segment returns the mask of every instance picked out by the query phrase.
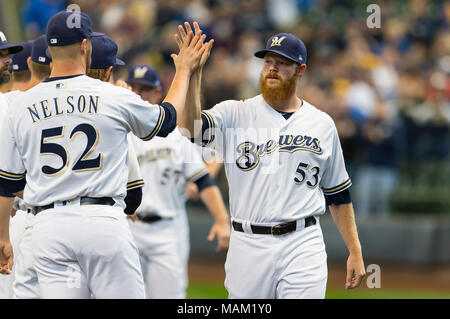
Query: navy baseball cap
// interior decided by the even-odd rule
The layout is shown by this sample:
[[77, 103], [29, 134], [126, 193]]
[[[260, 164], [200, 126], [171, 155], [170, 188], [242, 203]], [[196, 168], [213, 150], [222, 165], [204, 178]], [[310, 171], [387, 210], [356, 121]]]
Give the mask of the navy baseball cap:
[[117, 65], [122, 66], [126, 63], [117, 58], [118, 47], [116, 43], [112, 39], [105, 35], [101, 36], [92, 38], [92, 46], [91, 69], [105, 69], [111, 66], [115, 66]]
[[12, 72], [17, 72], [21, 71], [28, 70], [28, 65], [27, 60], [31, 55], [31, 50], [33, 41], [31, 40], [27, 40], [29, 41], [25, 41], [20, 44], [23, 48], [23, 50], [18, 53], [12, 55], [12, 68], [11, 66]]
[[288, 59], [300, 64], [306, 64], [307, 56], [307, 51], [305, 46], [303, 42], [293, 34], [285, 33], [281, 33], [271, 37], [267, 42], [265, 49], [256, 52], [255, 56], [259, 58], [264, 58], [266, 53], [271, 52], [278, 54]]
[[14, 45], [8, 44], [6, 37], [3, 32], [0, 31], [0, 50], [8, 50], [9, 54], [14, 54], [19, 52], [23, 50], [23, 46], [21, 45]]
[[84, 39], [103, 35], [102, 33], [92, 32], [91, 21], [88, 15], [82, 12], [76, 11], [61, 11], [52, 17], [48, 22], [46, 34], [47, 38], [47, 42], [49, 46], [64, 46], [80, 42]]
[[52, 60], [50, 55], [48, 51], [47, 39], [46, 35], [42, 35], [35, 40], [34, 41], [32, 45], [31, 56], [31, 60], [36, 63], [40, 64], [49, 65]]
[[161, 84], [158, 72], [149, 65], [141, 64], [140, 65], [136, 65], [130, 68], [128, 72], [127, 83], [131, 84], [133, 83], [137, 83], [149, 86], [156, 88], [161, 86]]

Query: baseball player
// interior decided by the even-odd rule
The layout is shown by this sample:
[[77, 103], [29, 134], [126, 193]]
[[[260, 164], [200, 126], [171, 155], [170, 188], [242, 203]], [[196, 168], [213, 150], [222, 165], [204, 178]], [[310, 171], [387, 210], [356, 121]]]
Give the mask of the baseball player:
[[[283, 33], [271, 36], [264, 49], [254, 54], [263, 60], [260, 82], [261, 95], [241, 101], [230, 100], [219, 103], [209, 110], [200, 113], [199, 92], [203, 59], [192, 79], [186, 106], [189, 111], [180, 123], [189, 123], [187, 127], [197, 142], [215, 147], [224, 155], [226, 172], [229, 184], [231, 218], [233, 228], [225, 266], [226, 274], [225, 286], [231, 298], [324, 298], [327, 279], [326, 252], [318, 217], [325, 213], [327, 204], [350, 253], [347, 263], [347, 275], [345, 287], [349, 289], [359, 286], [365, 272], [360, 243], [358, 238], [349, 190], [351, 182], [345, 168], [344, 160], [336, 128], [331, 117], [297, 96], [297, 83], [306, 70], [307, 55], [306, 48], [302, 41], [292, 34]], [[194, 119], [203, 121], [202, 136], [194, 131]], [[185, 36], [184, 28], [179, 26], [180, 36], [175, 36], [180, 46]], [[191, 32], [190, 24], [185, 24], [186, 29]]]
[[[4, 191], [10, 194], [23, 194], [26, 204], [30, 206], [35, 217], [32, 234], [35, 266], [38, 276], [41, 297], [46, 298], [88, 298], [92, 295], [96, 298], [143, 298], [145, 294], [137, 250], [126, 222], [122, 217], [128, 172], [126, 135], [130, 131], [147, 141], [156, 136], [166, 136], [176, 127], [176, 111], [182, 113], [192, 71], [198, 66], [200, 58], [206, 48], [203, 44], [204, 37], [190, 33], [175, 61], [176, 72], [172, 85], [162, 105], [152, 105], [130, 91], [88, 77], [84, 74], [89, 68], [92, 48], [91, 38], [99, 35], [92, 32], [89, 16], [81, 12], [63, 11], [50, 18], [46, 33], [53, 64], [50, 78], [22, 94], [14, 109], [10, 110], [1, 133], [0, 146], [7, 156], [0, 159], [0, 182]], [[7, 224], [9, 218], [3, 211], [8, 205], [0, 206], [0, 272], [8, 274], [13, 262]]]
[[[114, 66], [122, 66], [126, 64], [123, 61], [117, 58], [118, 46], [112, 39], [105, 35], [101, 36], [92, 38], [92, 55], [91, 66], [87, 73], [88, 76], [102, 81], [109, 82], [112, 77], [112, 71]], [[127, 194], [124, 200], [126, 205], [124, 212], [128, 215], [132, 215], [141, 203], [142, 195], [142, 188], [145, 184], [140, 171], [139, 165], [131, 138], [132, 134], [130, 132], [127, 136], [128, 144], [128, 152], [129, 172], [127, 186]]]
[[[12, 60], [10, 55], [21, 52], [23, 49], [22, 45], [9, 45], [3, 32], [0, 31], [0, 84], [9, 83], [11, 76], [11, 68]], [[12, 211], [9, 205], [13, 203], [15, 197], [6, 192], [0, 187], [0, 203], [8, 205], [6, 206], [0, 206], [2, 210], [1, 214], [7, 216], [11, 215]], [[11, 297], [11, 288], [13, 277], [0, 276], [0, 299]], [[3, 126], [4, 121], [8, 113], [8, 106], [7, 101], [4, 95], [0, 92], [0, 131]], [[15, 247], [17, 242], [15, 232], [11, 230], [11, 240]], [[5, 251], [6, 254], [12, 254], [12, 246], [10, 250]], [[1, 222], [5, 222], [9, 226], [10, 222], [0, 221]], [[11, 225], [14, 223], [11, 218]], [[8, 226], [8, 237], [9, 235], [9, 228]], [[4, 156], [3, 152], [1, 156]]]
[[[201, 198], [216, 219], [207, 239], [212, 240], [217, 236], [218, 240], [217, 251], [223, 251], [227, 249], [230, 235], [229, 217], [219, 190], [210, 176], [202, 159], [192, 143], [175, 130], [166, 138], [155, 138], [149, 142], [143, 142], [134, 138], [136, 149], [146, 185], [143, 189], [143, 201], [136, 213], [135, 223], [130, 222], [130, 226], [140, 253], [141, 264], [145, 282], [147, 298], [169, 298], [173, 299], [184, 298], [188, 282], [187, 270], [190, 246], [189, 229], [185, 204], [187, 199], [185, 194], [186, 184], [191, 181], [197, 185]], [[129, 69], [127, 81], [136, 93], [151, 103], [158, 103], [162, 95], [162, 88], [158, 73], [155, 69], [147, 65], [136, 65]]]
[[[12, 55], [12, 62], [11, 91], [4, 94], [8, 104], [20, 93], [28, 88], [31, 75], [29, 70], [27, 61], [31, 54], [31, 49], [33, 41], [25, 41], [20, 44], [23, 48], [23, 50], [16, 54]], [[10, 223], [10, 232], [11, 242], [13, 249], [14, 256], [19, 259], [20, 253], [19, 246], [25, 230], [27, 217], [26, 208], [20, 198], [15, 197]], [[15, 269], [18, 267], [15, 267], [11, 272], [11, 276], [2, 276], [0, 280], [4, 282], [5, 295], [2, 297], [9, 299], [13, 298], [13, 284], [15, 277]]]

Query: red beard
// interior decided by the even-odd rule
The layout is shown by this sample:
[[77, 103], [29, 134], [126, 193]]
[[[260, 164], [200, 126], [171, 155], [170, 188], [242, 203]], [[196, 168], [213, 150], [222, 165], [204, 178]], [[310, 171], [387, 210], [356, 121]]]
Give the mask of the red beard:
[[[288, 80], [283, 80], [275, 73], [268, 72], [265, 76], [261, 74], [260, 79], [260, 90], [262, 94], [264, 99], [268, 102], [279, 101], [286, 101], [296, 93], [296, 89], [298, 77], [297, 71], [291, 78], [286, 79]], [[281, 82], [276, 86], [268, 87], [267, 83], [267, 79], [272, 77], [276, 78]]]

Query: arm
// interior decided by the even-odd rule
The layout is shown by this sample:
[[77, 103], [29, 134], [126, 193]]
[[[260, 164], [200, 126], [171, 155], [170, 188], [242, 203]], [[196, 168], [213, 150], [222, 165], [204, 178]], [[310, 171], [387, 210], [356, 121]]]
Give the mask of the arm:
[[181, 121], [185, 115], [184, 110], [192, 73], [198, 68], [202, 55], [206, 48], [203, 44], [205, 37], [198, 33], [194, 35], [192, 31], [189, 31], [182, 43], [178, 43], [179, 45], [180, 51], [178, 55], [174, 54], [171, 55], [174, 61], [176, 69], [175, 75], [166, 97], [163, 102], [167, 102], [173, 105]]
[[14, 197], [10, 197], [0, 196], [0, 274], [4, 274], [9, 275], [13, 265], [13, 253], [11, 244], [9, 238], [9, 229], [10, 217], [14, 199]]
[[[202, 78], [203, 67], [209, 56], [214, 41], [213, 39], [205, 44], [205, 49], [202, 55], [198, 68], [192, 73], [186, 98], [185, 111], [180, 121], [180, 127], [187, 129], [189, 132], [189, 136], [187, 136], [187, 131], [182, 133], [189, 138], [194, 138], [201, 134], [201, 99], [200, 94]], [[182, 46], [188, 38], [186, 32], [180, 24], [178, 28], [181, 36], [181, 40], [177, 34], [176, 39], [178, 45], [181, 49]], [[202, 31], [199, 27], [198, 22], [193, 23], [196, 35], [201, 35]], [[186, 21], [185, 26], [188, 33], [192, 32], [190, 25]], [[196, 120], [199, 125], [196, 129], [195, 125]]]
[[345, 288], [350, 289], [358, 287], [365, 275], [365, 270], [360, 242], [358, 236], [354, 215], [353, 206], [351, 203], [337, 205], [333, 204], [329, 206], [333, 219], [349, 251], [349, 257], [347, 261], [347, 272]]
[[211, 242], [217, 235], [218, 243], [216, 250], [217, 252], [224, 251], [228, 249], [231, 230], [230, 226], [229, 217], [219, 189], [216, 185], [215, 185], [204, 188], [204, 189], [200, 191], [200, 197], [203, 202], [214, 217], [215, 221], [213, 225], [207, 238]]

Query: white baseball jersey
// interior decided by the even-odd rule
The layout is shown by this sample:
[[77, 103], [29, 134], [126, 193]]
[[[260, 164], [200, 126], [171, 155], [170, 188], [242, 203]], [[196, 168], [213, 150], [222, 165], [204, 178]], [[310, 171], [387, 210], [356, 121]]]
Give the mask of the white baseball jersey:
[[326, 114], [304, 100], [301, 107], [287, 120], [263, 100], [262, 94], [243, 101], [225, 101], [218, 104], [210, 110], [202, 112], [211, 129], [206, 137], [212, 147], [218, 148], [219, 153], [224, 154], [224, 163], [229, 184], [230, 210], [233, 219], [259, 224], [264, 223], [275, 223], [292, 220], [297, 220], [308, 216], [325, 214], [326, 208], [324, 193], [331, 195], [350, 187], [351, 183], [345, 167], [340, 141], [333, 120]]
[[144, 178], [145, 184], [143, 191], [142, 202], [136, 212], [143, 216], [147, 214], [155, 214], [165, 218], [176, 217], [185, 210], [186, 194], [185, 196], [186, 183], [190, 181], [194, 182], [208, 173], [205, 165], [200, 156], [191, 142], [181, 135], [177, 128], [165, 138], [156, 137], [147, 143], [135, 138], [135, 147], [142, 174]]
[[117, 204], [124, 208], [123, 198], [125, 197], [128, 173], [127, 133], [131, 132], [145, 140], [150, 139], [157, 134], [163, 122], [164, 113], [162, 108], [142, 100], [139, 96], [128, 90], [82, 75], [69, 77], [55, 78], [41, 83], [17, 97], [9, 113], [1, 135], [0, 146], [3, 153], [11, 155], [0, 157], [0, 174], [4, 179], [19, 180], [26, 176], [24, 199], [29, 206], [42, 206], [58, 201], [68, 200], [82, 196], [99, 197], [113, 197]]

